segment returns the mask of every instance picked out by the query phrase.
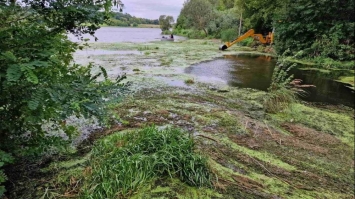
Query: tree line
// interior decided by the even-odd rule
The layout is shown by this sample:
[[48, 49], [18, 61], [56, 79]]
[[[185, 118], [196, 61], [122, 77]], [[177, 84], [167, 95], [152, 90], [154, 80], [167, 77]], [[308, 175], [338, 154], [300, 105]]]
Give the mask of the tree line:
[[311, 58], [319, 57], [343, 61], [348, 60], [354, 60], [355, 56], [354, 43], [355, 15], [352, 14], [354, 7], [354, 0], [326, 0], [322, 1], [312, 0], [298, 0], [296, 1], [286, 0], [187, 0], [184, 4], [179, 16], [173, 33], [183, 35], [193, 38], [220, 38], [223, 40], [231, 40], [243, 33], [252, 28], [258, 33], [267, 34], [268, 32], [275, 31], [275, 49], [279, 55], [289, 49], [288, 54]]
[[153, 19], [139, 18], [131, 15], [127, 13], [115, 12], [114, 12], [106, 23], [111, 26], [120, 26], [125, 27], [132, 26], [136, 26], [139, 24], [148, 24], [159, 25], [159, 20], [157, 19]]

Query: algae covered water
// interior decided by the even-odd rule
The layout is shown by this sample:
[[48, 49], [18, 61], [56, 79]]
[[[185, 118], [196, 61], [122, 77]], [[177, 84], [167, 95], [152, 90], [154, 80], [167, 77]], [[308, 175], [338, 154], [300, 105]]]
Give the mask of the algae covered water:
[[[266, 91], [270, 84], [272, 75], [276, 64], [276, 60], [269, 56], [261, 55], [242, 54], [238, 55], [226, 55], [222, 58], [193, 65], [185, 69], [185, 73], [196, 75], [199, 80], [205, 82], [209, 82], [216, 79], [216, 78], [230, 86], [246, 88], [251, 88]], [[314, 88], [305, 88], [306, 94], [302, 99], [313, 102], [320, 102], [334, 104], [342, 104], [347, 106], [354, 107], [354, 91], [346, 84], [331, 80], [323, 77], [314, 71], [300, 70], [294, 68], [290, 72], [297, 79], [302, 79], [304, 84], [311, 84], [317, 86]]]

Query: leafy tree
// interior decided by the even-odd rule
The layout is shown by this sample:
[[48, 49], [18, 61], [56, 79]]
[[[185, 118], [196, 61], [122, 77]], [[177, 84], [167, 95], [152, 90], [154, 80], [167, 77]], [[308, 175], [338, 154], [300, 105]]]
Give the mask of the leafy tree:
[[[58, 1], [46, 0], [22, 1], [20, 6], [13, 0], [9, 3], [1, 0], [0, 5], [0, 144], [0, 167], [5, 163], [11, 162], [8, 156], [10, 151], [14, 156], [27, 155], [35, 155], [42, 154], [49, 147], [60, 145], [59, 141], [64, 141], [56, 136], [48, 137], [46, 130], [42, 128], [44, 123], [52, 123], [56, 129], [60, 129], [70, 136], [73, 131], [71, 127], [65, 124], [65, 119], [72, 115], [88, 117], [95, 116], [102, 122], [108, 121], [107, 112], [107, 105], [114, 100], [119, 99], [122, 93], [121, 76], [115, 81], [110, 81], [105, 70], [100, 66], [101, 72], [97, 74], [91, 74], [93, 65], [85, 67], [72, 63], [73, 59], [72, 54], [77, 49], [83, 47], [68, 40], [66, 32], [70, 32], [79, 37], [84, 33], [93, 34], [108, 17], [108, 12], [99, 12], [99, 10], [109, 10], [112, 3], [121, 5], [121, 1], [103, 1], [69, 0]], [[0, 170], [0, 183], [6, 180]], [[5, 190], [0, 185], [0, 194]]]
[[243, 22], [245, 31], [252, 28], [259, 33], [266, 34], [272, 31], [273, 27], [273, 20], [276, 14], [282, 11], [284, 7], [288, 5], [288, 0], [236, 0], [235, 5], [243, 14], [244, 21]]
[[230, 32], [227, 34], [232, 36], [227, 40], [233, 39], [232, 40], [238, 35], [238, 31], [239, 20], [234, 9], [228, 9], [230, 10], [221, 11], [215, 10], [215, 20], [210, 21], [208, 25], [208, 30], [209, 34], [213, 35], [218, 38], [220, 38], [223, 31], [228, 30], [227, 32]]
[[171, 16], [161, 15], [159, 18], [159, 24], [162, 31], [164, 31], [168, 30], [172, 27], [172, 23], [174, 23], [174, 18]]
[[[353, 11], [355, 5], [354, 0], [344, 1], [346, 0], [327, 0], [321, 1], [313, 0], [309, 1], [303, 0], [291, 1], [284, 10], [284, 12], [280, 13], [276, 16], [274, 25], [276, 30], [276, 49], [278, 53], [281, 53], [288, 49], [292, 50], [292, 54], [298, 53], [310, 57], [316, 57], [318, 56], [342, 60], [353, 60], [355, 52], [354, 47], [355, 15], [351, 14]], [[297, 52], [302, 51], [302, 53]]]
[[205, 0], [187, 0], [184, 4], [180, 14], [187, 18], [189, 24], [194, 28], [198, 30], [203, 30], [206, 36], [208, 35], [208, 30], [207, 28], [210, 21], [214, 19], [214, 14], [212, 5], [209, 1]]

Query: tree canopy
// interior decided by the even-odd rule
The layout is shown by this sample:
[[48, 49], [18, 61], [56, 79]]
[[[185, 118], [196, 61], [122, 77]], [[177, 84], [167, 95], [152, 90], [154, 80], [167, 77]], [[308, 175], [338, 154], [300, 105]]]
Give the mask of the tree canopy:
[[187, 0], [184, 4], [181, 13], [187, 20], [186, 21], [189, 25], [199, 30], [203, 30], [206, 35], [208, 34], [207, 27], [209, 23], [213, 18], [213, 13], [214, 15], [212, 4], [209, 2], [205, 0]]
[[161, 15], [159, 18], [159, 24], [162, 31], [165, 31], [170, 29], [171, 28], [173, 23], [174, 23], [174, 18], [171, 16]]
[[[38, 1], [23, 1], [19, 4], [14, 2], [0, 1], [0, 144], [0, 166], [9, 161], [5, 152], [11, 152], [13, 156], [28, 155], [40, 155], [48, 148], [62, 144], [57, 136], [48, 136], [46, 130], [42, 128], [44, 123], [52, 123], [54, 129], [60, 129], [70, 137], [75, 130], [64, 122], [69, 116], [86, 117], [94, 116], [103, 122], [108, 120], [106, 106], [113, 100], [120, 98], [122, 90], [121, 76], [114, 81], [109, 81], [106, 71], [101, 67], [97, 67], [102, 71], [94, 75], [91, 69], [94, 65], [82, 66], [72, 63], [73, 59], [72, 53], [83, 46], [68, 40], [67, 33], [71, 33], [80, 38], [82, 34], [88, 33], [92, 35], [108, 17], [108, 11], [113, 2], [107, 1], [65, 0], [61, 1], [42, 0]], [[0, 171], [0, 183], [5, 179]], [[0, 196], [4, 189], [0, 185]]]
[[[354, 27], [355, 19], [352, 13], [354, 8], [354, 0], [327, 0], [321, 1], [311, 0], [312, 1], [301, 0], [296, 1], [270, 0], [187, 0], [184, 5], [177, 20], [176, 29], [177, 33], [188, 32], [185, 30], [203, 31], [206, 36], [210, 36], [218, 38], [224, 37], [224, 40], [237, 37], [239, 21], [242, 20], [242, 32], [253, 29], [257, 32], [265, 35], [269, 32], [275, 30], [275, 49], [280, 55], [288, 49], [291, 54], [297, 54], [302, 57], [310, 58], [319, 57], [340, 60], [354, 60]], [[190, 34], [186, 36], [199, 36], [199, 34]]]
[[316, 57], [320, 56], [322, 57], [343, 60], [354, 60], [355, 56], [354, 43], [355, 17], [352, 13], [354, 10], [355, 1], [351, 0], [347, 1], [343, 0], [329, 0], [321, 1], [313, 0], [309, 1], [303, 0], [297, 0], [299, 1], [289, 2], [282, 12], [278, 13], [274, 18], [273, 25], [276, 31], [276, 48], [279, 53], [283, 53], [286, 49], [290, 49], [293, 54], [300, 52], [301, 56]]

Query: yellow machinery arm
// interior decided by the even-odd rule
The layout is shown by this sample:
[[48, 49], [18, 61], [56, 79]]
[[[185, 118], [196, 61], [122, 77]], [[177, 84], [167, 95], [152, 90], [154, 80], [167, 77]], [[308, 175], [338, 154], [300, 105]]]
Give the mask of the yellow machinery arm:
[[260, 34], [255, 34], [253, 29], [251, 29], [244, 34], [231, 42], [227, 42], [218, 49], [223, 50], [224, 50], [230, 47], [236, 43], [241, 41], [249, 37], [253, 37], [253, 38], [258, 40], [262, 43], [265, 44], [269, 44], [273, 43], [273, 33], [269, 32], [269, 33], [265, 38]]

